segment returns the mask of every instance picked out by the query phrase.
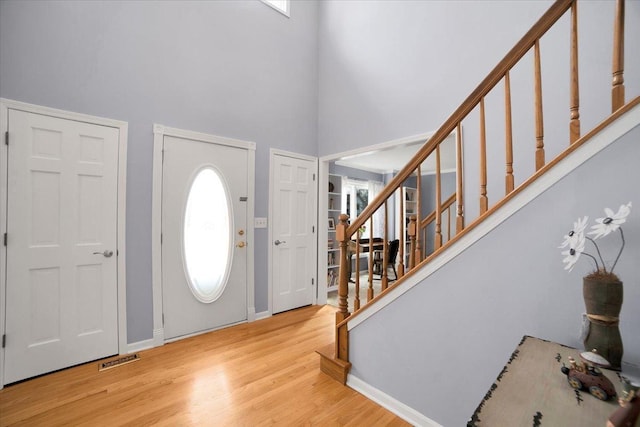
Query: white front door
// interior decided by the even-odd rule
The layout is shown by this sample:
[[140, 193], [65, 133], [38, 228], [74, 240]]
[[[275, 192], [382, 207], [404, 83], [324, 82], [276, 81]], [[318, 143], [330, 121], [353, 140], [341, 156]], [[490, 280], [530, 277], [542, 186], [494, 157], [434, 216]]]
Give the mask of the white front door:
[[271, 217], [272, 229], [273, 261], [272, 266], [273, 314], [311, 304], [313, 304], [315, 290], [315, 227], [317, 214], [316, 161], [292, 157], [285, 155], [273, 154], [272, 159], [272, 193], [273, 197]]
[[117, 182], [119, 129], [10, 109], [8, 120], [10, 139], [8, 154], [6, 319], [6, 337], [4, 382], [9, 383], [66, 367], [118, 353], [117, 258]]
[[165, 135], [163, 141], [162, 198], [162, 283], [164, 330], [164, 338], [169, 340], [198, 333], [247, 320], [247, 251], [253, 248], [247, 248], [247, 211], [249, 155], [247, 149], [208, 142]]

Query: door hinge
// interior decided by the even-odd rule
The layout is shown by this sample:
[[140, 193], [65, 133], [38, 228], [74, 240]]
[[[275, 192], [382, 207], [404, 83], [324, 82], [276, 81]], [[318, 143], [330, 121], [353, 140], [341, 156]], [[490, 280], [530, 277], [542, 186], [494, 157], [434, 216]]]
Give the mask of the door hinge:
[[163, 235], [161, 232], [160, 237], [160, 242], [162, 245], [163, 241]]
[[246, 196], [241, 196], [239, 200], [241, 201], [239, 202], [244, 202], [248, 201], [248, 197]]
[[162, 324], [164, 328], [165, 321], [164, 316], [164, 312], [162, 315]]
[[8, 238], [8, 237], [7, 233], [4, 233], [3, 242], [4, 242], [4, 246], [7, 246]]
[[315, 233], [315, 226], [312, 226], [312, 233]]
[[312, 175], [312, 180], [315, 181], [316, 179], [316, 175], [314, 172]]
[[312, 286], [314, 286], [315, 285], [314, 278], [311, 279]]
[[5, 348], [6, 346], [6, 334], [3, 334], [2, 339], [2, 348]]
[[5, 145], [9, 146], [9, 133], [7, 130], [5, 133]]

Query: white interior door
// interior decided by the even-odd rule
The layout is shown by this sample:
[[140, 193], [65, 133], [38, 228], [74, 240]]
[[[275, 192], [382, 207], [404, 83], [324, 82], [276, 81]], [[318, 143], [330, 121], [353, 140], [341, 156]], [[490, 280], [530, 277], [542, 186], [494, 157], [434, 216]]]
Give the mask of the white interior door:
[[314, 250], [315, 246], [314, 235], [317, 214], [316, 161], [275, 154], [272, 159], [272, 174], [273, 190], [272, 214], [273, 262], [272, 268], [273, 314], [311, 304], [314, 297], [315, 257]]
[[118, 129], [10, 109], [8, 123], [11, 140], [8, 150], [7, 249], [6, 310], [6, 336], [4, 382], [9, 383], [66, 367], [118, 353], [117, 258], [117, 207]]
[[163, 143], [162, 230], [162, 281], [164, 328], [165, 339], [170, 340], [247, 320], [247, 243], [248, 149], [164, 135]]

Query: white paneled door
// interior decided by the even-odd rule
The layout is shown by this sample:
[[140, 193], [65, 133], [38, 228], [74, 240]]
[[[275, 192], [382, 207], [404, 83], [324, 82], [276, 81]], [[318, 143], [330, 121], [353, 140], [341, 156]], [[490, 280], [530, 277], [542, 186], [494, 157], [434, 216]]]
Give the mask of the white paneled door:
[[316, 161], [275, 154], [272, 159], [272, 179], [273, 183], [272, 222], [273, 249], [272, 282], [273, 294], [272, 298], [274, 314], [280, 312], [312, 304], [315, 290], [315, 272], [314, 235], [317, 213], [317, 192], [315, 179], [317, 166]]
[[247, 149], [232, 146], [165, 135], [163, 143], [162, 196], [162, 283], [164, 330], [164, 339], [171, 340], [247, 320], [247, 251], [253, 249], [247, 247], [247, 210], [249, 154]]
[[117, 258], [117, 208], [118, 129], [10, 109], [8, 120], [10, 140], [8, 154], [6, 321], [6, 337], [4, 382], [9, 383], [66, 367], [118, 353]]

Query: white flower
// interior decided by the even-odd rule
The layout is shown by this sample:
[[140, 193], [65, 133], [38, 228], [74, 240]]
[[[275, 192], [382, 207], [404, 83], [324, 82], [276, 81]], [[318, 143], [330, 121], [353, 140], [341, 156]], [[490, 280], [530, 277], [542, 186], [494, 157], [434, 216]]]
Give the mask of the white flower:
[[[564, 241], [559, 248], [572, 247], [575, 245], [571, 244], [576, 242], [576, 241], [581, 239], [584, 240], [583, 234], [587, 224], [588, 218], [589, 217], [585, 216], [582, 218], [578, 218], [577, 222], [574, 222], [572, 230], [568, 234], [564, 236]], [[578, 235], [582, 235], [581, 237]]]
[[605, 208], [606, 217], [596, 219], [597, 224], [591, 227], [593, 229], [587, 234], [594, 235], [593, 240], [606, 236], [612, 232], [616, 231], [626, 220], [631, 211], [632, 203], [630, 202], [626, 205], [621, 205], [618, 212], [614, 213], [611, 209]]
[[571, 272], [573, 268], [579, 259], [581, 254], [584, 250], [585, 244], [585, 240], [584, 233], [582, 232], [574, 235], [575, 239], [569, 249], [561, 252], [561, 254], [565, 257], [562, 262], [566, 264], [564, 269]]

